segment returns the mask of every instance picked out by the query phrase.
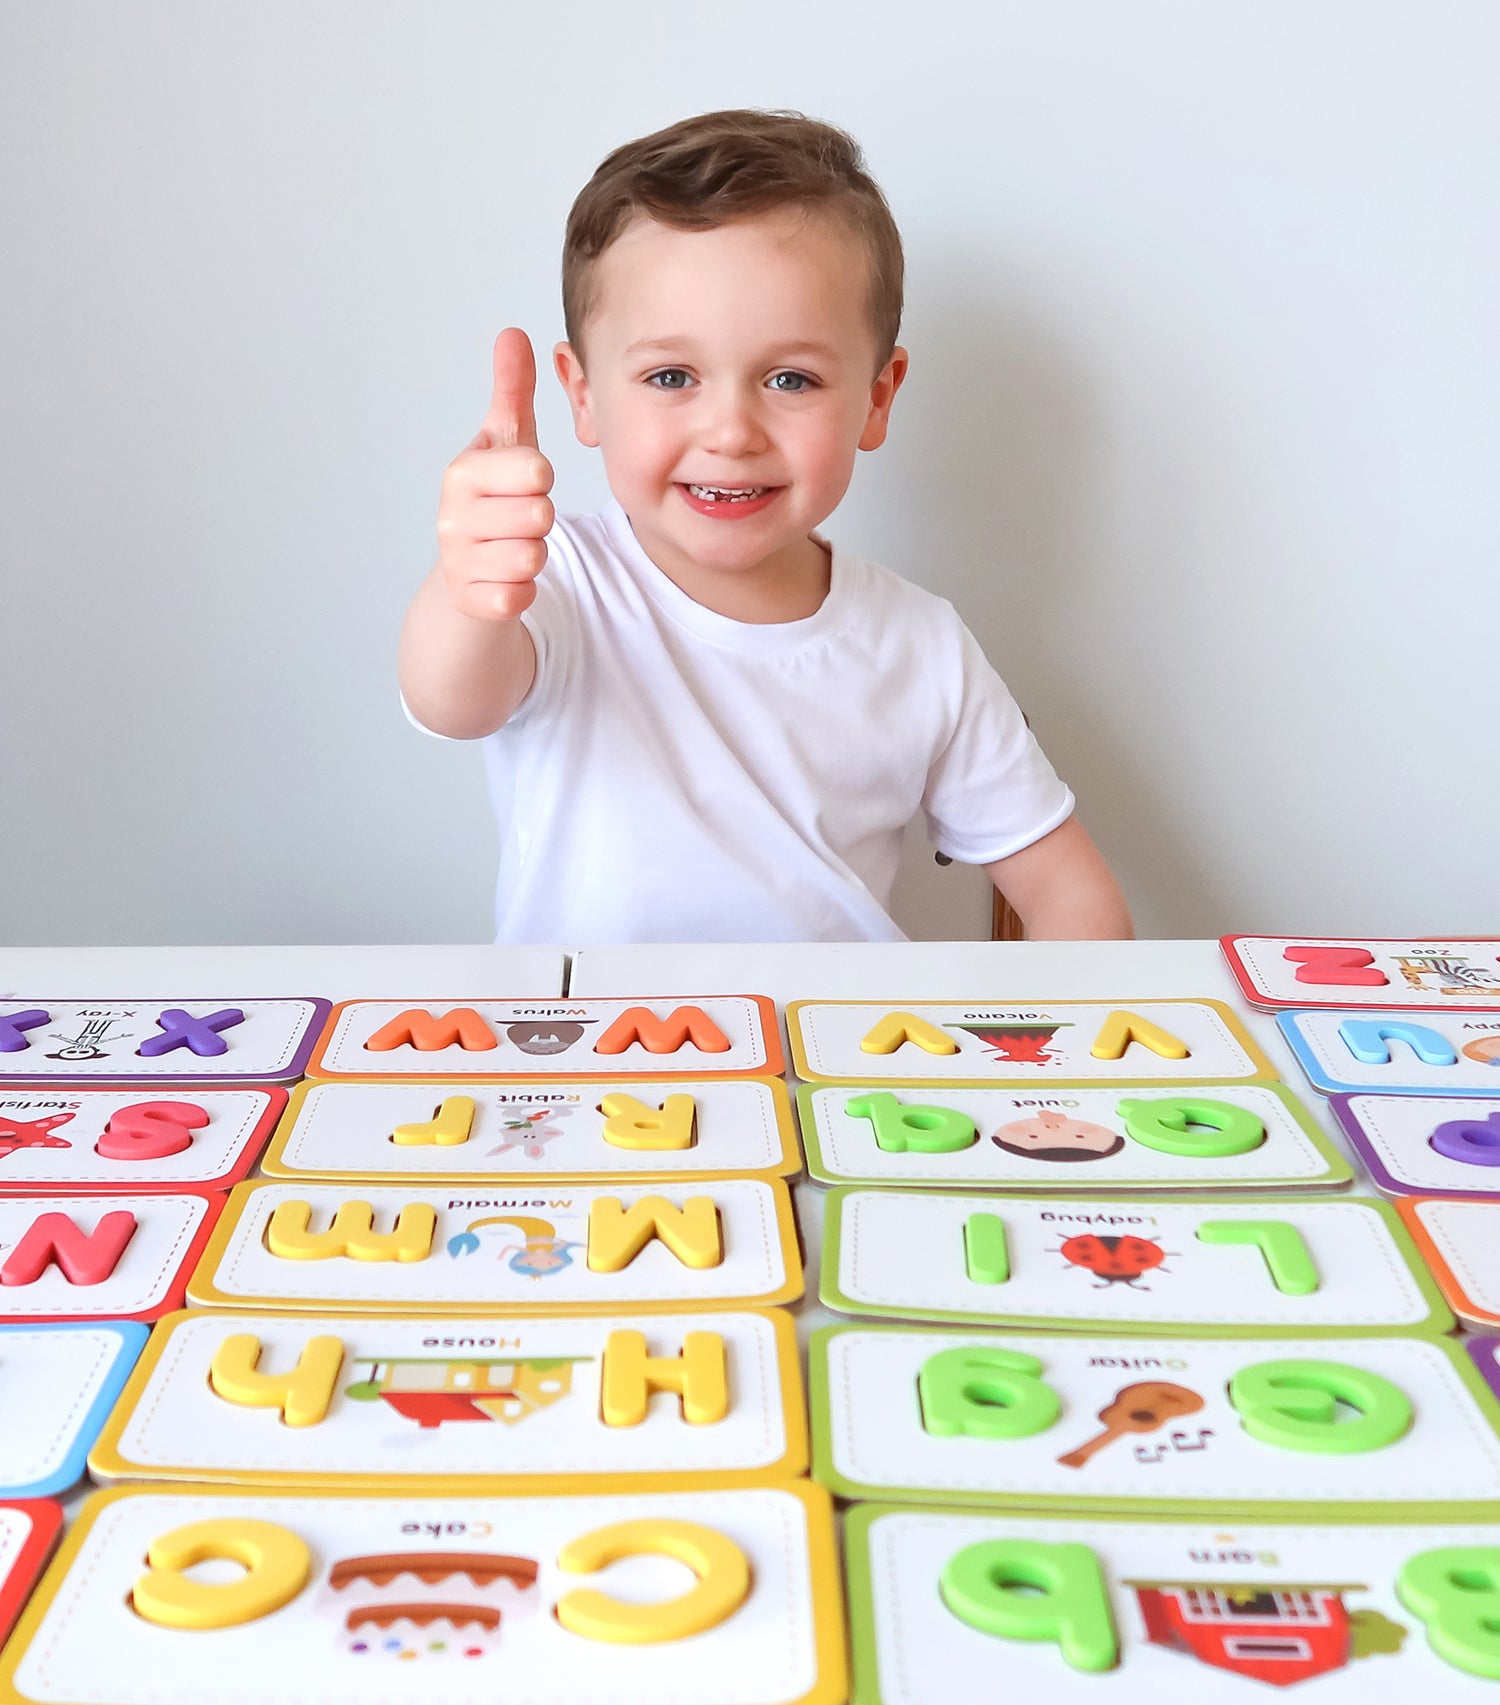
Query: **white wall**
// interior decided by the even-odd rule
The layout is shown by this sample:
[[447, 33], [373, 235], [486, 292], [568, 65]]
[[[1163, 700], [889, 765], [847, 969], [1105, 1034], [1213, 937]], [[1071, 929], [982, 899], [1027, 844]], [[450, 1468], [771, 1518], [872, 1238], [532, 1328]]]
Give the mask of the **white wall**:
[[[396, 713], [392, 652], [402, 606], [430, 558], [438, 475], [483, 411], [492, 331], [516, 320], [547, 346], [560, 334], [556, 256], [569, 200], [610, 146], [693, 111], [738, 104], [799, 106], [860, 135], [908, 239], [911, 372], [889, 447], [865, 462], [833, 527], [848, 544], [955, 598], [1013, 686], [1129, 888], [1143, 932], [1498, 930], [1496, 760], [1500, 103], [1493, 97], [1500, 14], [1489, 1], [1076, 0], [890, 7], [867, 0], [760, 0], [754, 5], [263, 0], [260, 5], [13, 0], [0, 11], [0, 706], [0, 942], [479, 940], [487, 933], [492, 842], [475, 753], [408, 732]], [[982, 934], [982, 886], [920, 857], [902, 890], [915, 933]], [[593, 505], [604, 482], [549, 392], [539, 422], [569, 507]]]

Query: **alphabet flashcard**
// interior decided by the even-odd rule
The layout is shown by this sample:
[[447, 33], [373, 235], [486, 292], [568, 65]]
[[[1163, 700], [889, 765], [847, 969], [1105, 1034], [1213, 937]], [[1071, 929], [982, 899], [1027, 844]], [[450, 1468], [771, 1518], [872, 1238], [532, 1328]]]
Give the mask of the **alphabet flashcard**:
[[802, 1481], [774, 1487], [566, 1497], [292, 1495], [263, 1492], [114, 1490], [90, 1498], [0, 1659], [0, 1696], [29, 1705], [201, 1705], [231, 1693], [237, 1705], [323, 1705], [338, 1699], [367, 1705], [454, 1705], [454, 1701], [541, 1700], [557, 1705], [841, 1705], [847, 1694], [839, 1568], [828, 1495]]
[[187, 1290], [191, 1303], [213, 1307], [435, 1314], [520, 1313], [535, 1315], [668, 1312], [773, 1305], [797, 1299], [803, 1287], [797, 1235], [787, 1186], [780, 1179], [734, 1179], [707, 1184], [682, 1180], [609, 1186], [467, 1189], [263, 1183], [238, 1186]]
[[1279, 1084], [1240, 1083], [1166, 1092], [1129, 1086], [1050, 1085], [1022, 1093], [993, 1087], [944, 1087], [940, 1092], [914, 1085], [802, 1086], [797, 1095], [810, 1175], [822, 1182], [888, 1184], [927, 1188], [994, 1188], [1008, 1191], [1121, 1190], [1243, 1187], [1258, 1190], [1345, 1187], [1353, 1172], [1289, 1091]]
[[799, 1001], [787, 1004], [786, 1016], [796, 1074], [805, 1079], [858, 1084], [873, 1081], [916, 1085], [982, 1083], [1021, 1088], [1044, 1084], [1202, 1085], [1228, 1081], [1273, 1081], [1278, 1075], [1230, 1009], [1219, 1001], [1190, 999], [1116, 1001], [980, 1002]]
[[1500, 1016], [1500, 938], [1336, 938], [1231, 935], [1220, 938], [1229, 967], [1249, 1003], [1260, 1008], [1424, 1008], [1431, 1011], [1488, 1010]]
[[1500, 1203], [1408, 1197], [1395, 1204], [1449, 1304], [1462, 1323], [1485, 1330], [1500, 1328]]
[[1474, 1200], [1500, 1201], [1500, 1096], [1486, 1101], [1464, 1098], [1370, 1095], [1331, 1095], [1329, 1105], [1378, 1189], [1392, 1196], [1425, 1195]]
[[845, 1526], [856, 1705], [941, 1705], [995, 1697], [995, 1676], [1004, 1674], [1006, 1698], [1058, 1701], [1149, 1700], [1154, 1705], [1202, 1705], [1203, 1701], [1265, 1701], [1270, 1689], [1317, 1681], [1308, 1696], [1332, 1705], [1368, 1705], [1369, 1700], [1488, 1700], [1500, 1667], [1500, 1525], [1246, 1525], [1154, 1523], [864, 1506], [849, 1511]]
[[48, 1499], [0, 1502], [0, 1645], [5, 1641], [25, 1604], [60, 1535], [63, 1517], [61, 1507]]
[[0, 1499], [48, 1498], [68, 1492], [83, 1477], [86, 1459], [147, 1338], [147, 1327], [136, 1322], [99, 1322], [95, 1323], [0, 1326]]
[[790, 1316], [778, 1311], [545, 1320], [491, 1314], [479, 1320], [184, 1312], [160, 1323], [129, 1387], [89, 1459], [96, 1480], [184, 1480], [300, 1489], [517, 1493], [744, 1485], [786, 1481], [806, 1469], [805, 1425], [796, 1346]]
[[246, 1177], [288, 1102], [285, 1089], [267, 1087], [203, 1088], [164, 1095], [149, 1091], [60, 1086], [42, 1091], [20, 1091], [0, 1096], [0, 1190], [7, 1194], [55, 1194], [117, 1190], [143, 1193], [198, 1188], [226, 1188]]
[[0, 1084], [80, 1085], [124, 1082], [162, 1084], [286, 1083], [301, 1076], [330, 1008], [326, 1000], [310, 998], [65, 1000], [37, 998], [0, 1002]]
[[203, 1251], [226, 1198], [220, 1193], [180, 1191], [172, 1194], [129, 1195], [121, 1193], [42, 1197], [0, 1197], [0, 1321], [119, 1320], [152, 1321], [182, 1305], [187, 1278]]
[[464, 1081], [425, 1084], [325, 1082], [298, 1087], [261, 1169], [270, 1177], [370, 1182], [526, 1183], [682, 1176], [711, 1181], [750, 1174], [787, 1176], [801, 1170], [801, 1160], [783, 1079], [679, 1079], [611, 1084], [585, 1080], [486, 1084]]
[[1416, 1337], [1323, 1339], [1205, 1335], [1190, 1339], [917, 1331], [896, 1327], [833, 1327], [815, 1332], [809, 1356], [814, 1476], [841, 1497], [1089, 1511], [1097, 1514], [1203, 1516], [1213, 1519], [1500, 1519], [1500, 1405], [1456, 1343]]
[[720, 1077], [781, 1075], [783, 1064], [774, 1004], [761, 996], [715, 996], [690, 999], [574, 999], [510, 1001], [457, 1000], [445, 1001], [358, 1000], [334, 1007], [307, 1071], [313, 1078], [472, 1079]]
[[1107, 1329], [1175, 1334], [1214, 1330], [1350, 1335], [1448, 1331], [1453, 1320], [1391, 1205], [1371, 1199], [1247, 1201], [1243, 1196], [1191, 1200], [995, 1196], [842, 1187], [830, 1192], [824, 1228], [820, 1296], [826, 1307], [859, 1316], [1080, 1330]]
[[1500, 1015], [1479, 1017], [1460, 1013], [1408, 1013], [1339, 1010], [1284, 1012], [1276, 1020], [1313, 1088], [1323, 1093], [1484, 1097], [1500, 1095]]

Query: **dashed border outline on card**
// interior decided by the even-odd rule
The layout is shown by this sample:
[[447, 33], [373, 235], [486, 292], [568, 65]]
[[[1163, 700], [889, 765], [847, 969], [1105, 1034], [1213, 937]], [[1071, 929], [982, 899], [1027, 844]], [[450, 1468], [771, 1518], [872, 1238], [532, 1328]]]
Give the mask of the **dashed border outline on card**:
[[11, 1566], [0, 1581], [0, 1645], [4, 1644], [27, 1602], [60, 1537], [63, 1524], [63, 1512], [59, 1504], [47, 1498], [6, 1498], [0, 1501], [0, 1507], [22, 1517], [29, 1525]]
[[[1426, 1194], [1402, 1198], [1393, 1205], [1430, 1269], [1439, 1288], [1461, 1322], [1485, 1333], [1500, 1328], [1500, 1308], [1490, 1309], [1475, 1300], [1468, 1287], [1481, 1280], [1443, 1230], [1440, 1221], [1422, 1213], [1428, 1206], [1439, 1216], [1448, 1211], [1483, 1213], [1487, 1207], [1500, 1230], [1500, 1203], [1472, 1202], [1462, 1199]], [[1500, 1263], [1491, 1285], [1500, 1288]]]
[[[387, 1077], [310, 1079], [296, 1086], [259, 1165], [262, 1177], [284, 1182], [432, 1185], [449, 1186], [509, 1182], [537, 1187], [609, 1183], [698, 1181], [709, 1183], [741, 1178], [794, 1178], [803, 1171], [803, 1160], [784, 1077], [734, 1076], [712, 1081], [763, 1086], [769, 1091], [772, 1130], [781, 1155], [770, 1165], [756, 1168], [700, 1169], [671, 1168], [669, 1151], [664, 1151], [660, 1167], [625, 1170], [605, 1168], [559, 1171], [485, 1170], [364, 1172], [299, 1168], [286, 1160], [287, 1151], [309, 1127], [302, 1114], [313, 1092], [345, 1086], [422, 1088], [470, 1093], [490, 1088], [546, 1087], [546, 1080], [500, 1078], [414, 1081]], [[686, 1085], [700, 1079], [619, 1079], [632, 1090], [666, 1094], [686, 1093]], [[603, 1079], [552, 1079], [559, 1088], [571, 1082], [585, 1083], [595, 1094], [607, 1094], [612, 1085]]]
[[93, 1372], [108, 1360], [97, 1389], [80, 1416], [78, 1412], [83, 1396], [75, 1397], [69, 1415], [64, 1418], [58, 1442], [67, 1441], [57, 1466], [49, 1472], [38, 1471], [31, 1480], [0, 1488], [0, 1501], [9, 1502], [49, 1498], [67, 1493], [84, 1477], [87, 1456], [130, 1376], [148, 1340], [149, 1328], [142, 1322], [119, 1319], [104, 1319], [96, 1321], [70, 1322], [41, 1321], [0, 1326], [0, 1365], [4, 1364], [6, 1339], [15, 1335], [39, 1336], [60, 1332], [73, 1334], [94, 1332], [115, 1340], [113, 1351], [102, 1345]]
[[[197, 1308], [178, 1311], [159, 1322], [87, 1455], [89, 1472], [100, 1482], [212, 1488], [247, 1485], [282, 1492], [362, 1491], [368, 1494], [465, 1496], [588, 1495], [610, 1492], [675, 1491], [778, 1485], [807, 1471], [809, 1450], [806, 1405], [793, 1321], [783, 1309], [716, 1310], [711, 1318], [692, 1308], [680, 1312], [703, 1330], [711, 1330], [719, 1315], [731, 1312], [770, 1323], [771, 1339], [762, 1384], [780, 1402], [774, 1411], [783, 1430], [781, 1455], [762, 1466], [677, 1471], [659, 1468], [514, 1474], [500, 1472], [409, 1475], [322, 1472], [259, 1467], [145, 1464], [123, 1456], [122, 1443], [159, 1369], [170, 1379], [180, 1330], [204, 1319], [218, 1322], [226, 1332], [250, 1330], [253, 1323], [241, 1316]], [[417, 1315], [363, 1315], [331, 1311], [316, 1317], [319, 1327], [347, 1327], [350, 1335], [374, 1325], [430, 1327], [436, 1317]], [[548, 1321], [530, 1315], [497, 1311], [483, 1317], [485, 1325], [546, 1329]], [[580, 1316], [576, 1319], [610, 1329], [626, 1326], [634, 1316]], [[667, 1392], [660, 1401], [677, 1403], [676, 1395]]]
[[[1378, 1190], [1393, 1198], [1421, 1197], [1446, 1200], [1500, 1203], [1500, 1168], [1492, 1169], [1494, 1181], [1490, 1189], [1465, 1190], [1456, 1186], [1448, 1187], [1432, 1182], [1420, 1183], [1400, 1178], [1391, 1168], [1397, 1163], [1396, 1146], [1370, 1117], [1352, 1105], [1356, 1102], [1369, 1102], [1396, 1107], [1414, 1107], [1422, 1101], [1447, 1102], [1456, 1109], [1461, 1106], [1475, 1118], [1483, 1117], [1484, 1101], [1471, 1097], [1419, 1096], [1390, 1096], [1367, 1090], [1354, 1093], [1334, 1093], [1327, 1100], [1337, 1122]], [[1500, 1113], [1500, 1097], [1493, 1099], [1493, 1110]], [[1484, 1173], [1484, 1167], [1470, 1167], [1472, 1173]]]

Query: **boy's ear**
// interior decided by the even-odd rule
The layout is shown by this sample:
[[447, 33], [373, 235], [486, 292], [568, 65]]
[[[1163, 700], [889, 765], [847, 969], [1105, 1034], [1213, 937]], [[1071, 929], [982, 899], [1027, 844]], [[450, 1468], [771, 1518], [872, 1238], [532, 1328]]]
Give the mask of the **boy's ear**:
[[884, 442], [887, 432], [890, 411], [895, 395], [906, 375], [909, 362], [908, 352], [897, 346], [890, 359], [876, 377], [871, 387], [869, 412], [858, 444], [860, 450], [874, 450]]
[[555, 370], [568, 398], [572, 412], [576, 438], [587, 447], [599, 447], [599, 438], [593, 422], [590, 389], [581, 359], [568, 342], [561, 342], [555, 346], [553, 354]]

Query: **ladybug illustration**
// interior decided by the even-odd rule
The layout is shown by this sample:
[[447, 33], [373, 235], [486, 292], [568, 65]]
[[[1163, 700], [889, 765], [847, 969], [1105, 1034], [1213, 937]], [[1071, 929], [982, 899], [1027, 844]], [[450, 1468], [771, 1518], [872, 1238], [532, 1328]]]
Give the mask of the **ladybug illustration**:
[[1068, 1238], [1061, 1246], [1059, 1252], [1067, 1262], [1077, 1265], [1095, 1274], [1104, 1286], [1118, 1282], [1131, 1285], [1145, 1273], [1161, 1265], [1167, 1254], [1155, 1241], [1132, 1235], [1104, 1235], [1085, 1233]]

